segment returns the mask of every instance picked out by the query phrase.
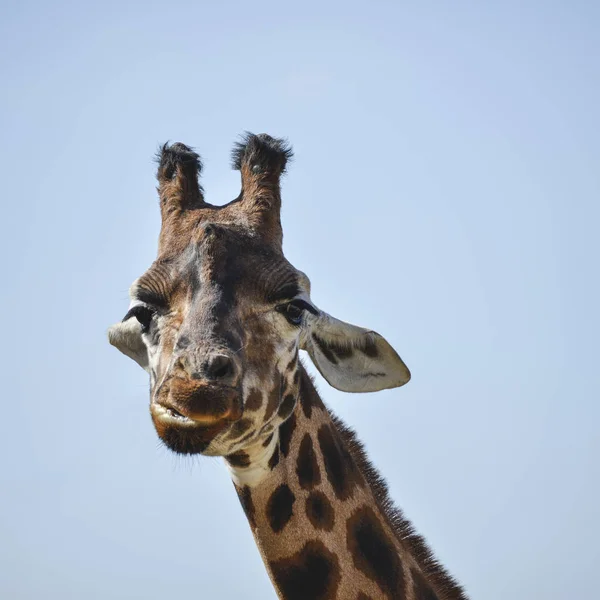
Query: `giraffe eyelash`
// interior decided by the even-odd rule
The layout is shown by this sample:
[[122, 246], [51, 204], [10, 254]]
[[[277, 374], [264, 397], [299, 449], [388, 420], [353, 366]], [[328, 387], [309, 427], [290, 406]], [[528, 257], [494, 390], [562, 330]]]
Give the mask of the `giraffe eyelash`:
[[122, 321], [126, 321], [131, 318], [135, 317], [142, 327], [142, 333], [148, 333], [152, 321], [157, 311], [143, 304], [139, 304], [134, 306], [128, 311]]

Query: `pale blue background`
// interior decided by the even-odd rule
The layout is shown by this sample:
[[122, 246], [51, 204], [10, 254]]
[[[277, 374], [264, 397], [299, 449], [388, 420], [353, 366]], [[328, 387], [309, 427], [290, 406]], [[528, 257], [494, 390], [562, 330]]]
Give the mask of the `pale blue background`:
[[414, 375], [407, 387], [374, 395], [343, 395], [318, 380], [324, 397], [358, 431], [400, 505], [475, 599], [559, 599], [596, 597], [599, 554], [599, 311], [600, 5], [594, 2], [488, 2], [97, 2], [3, 2], [0, 15], [2, 236], [2, 408], [0, 444], [0, 597], [4, 599], [263, 599], [275, 597], [221, 460], [182, 460], [160, 448], [148, 415], [146, 373], [107, 344], [104, 330], [126, 312], [128, 286], [154, 259], [159, 223], [152, 154], [166, 139], [194, 144], [204, 157], [206, 198], [219, 204], [238, 195], [238, 174], [229, 170], [228, 152], [242, 130], [288, 136], [297, 154], [284, 187], [285, 248], [289, 258], [312, 278], [315, 303], [339, 317], [381, 331], [402, 354]]

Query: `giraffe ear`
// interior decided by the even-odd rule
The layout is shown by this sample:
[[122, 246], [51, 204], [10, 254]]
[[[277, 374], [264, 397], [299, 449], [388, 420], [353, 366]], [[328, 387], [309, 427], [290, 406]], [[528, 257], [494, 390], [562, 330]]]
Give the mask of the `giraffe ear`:
[[400, 357], [388, 342], [378, 333], [340, 321], [319, 310], [317, 315], [309, 314], [306, 318], [306, 325], [301, 336], [301, 348], [306, 350], [320, 373], [334, 388], [348, 392], [370, 392], [402, 386], [410, 380], [410, 372]]
[[109, 342], [123, 353], [133, 359], [144, 369], [148, 370], [149, 361], [147, 348], [142, 338], [141, 324], [135, 318], [130, 318], [125, 321], [117, 323], [109, 328], [108, 333]]

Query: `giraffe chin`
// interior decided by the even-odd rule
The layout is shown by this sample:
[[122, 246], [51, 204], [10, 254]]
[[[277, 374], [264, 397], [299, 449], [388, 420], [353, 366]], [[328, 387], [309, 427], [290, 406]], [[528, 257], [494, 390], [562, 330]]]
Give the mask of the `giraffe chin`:
[[216, 436], [231, 425], [231, 421], [224, 419], [211, 425], [201, 424], [186, 417], [184, 421], [177, 417], [173, 417], [162, 408], [151, 408], [151, 415], [158, 436], [169, 449], [179, 454], [203, 454]]

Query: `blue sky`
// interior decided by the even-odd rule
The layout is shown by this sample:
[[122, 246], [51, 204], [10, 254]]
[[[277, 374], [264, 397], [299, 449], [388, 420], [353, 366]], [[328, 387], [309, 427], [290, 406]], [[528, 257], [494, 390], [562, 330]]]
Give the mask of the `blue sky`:
[[146, 373], [106, 343], [106, 328], [125, 314], [128, 286], [154, 259], [159, 223], [152, 156], [159, 143], [169, 140], [193, 144], [204, 157], [207, 200], [221, 204], [238, 195], [238, 174], [229, 170], [229, 149], [243, 130], [289, 137], [297, 157], [284, 184], [283, 222], [287, 257], [312, 278], [314, 302], [335, 316], [379, 331], [398, 349], [414, 375], [405, 388], [368, 395], [344, 395], [318, 379], [323, 398], [358, 432], [401, 507], [475, 599], [588, 597], [597, 586], [599, 520], [600, 384], [598, 361], [600, 142], [599, 5], [591, 2], [252, 2], [153, 2], [3, 2], [0, 11], [0, 121], [4, 219], [0, 220], [3, 281], [3, 428], [0, 444], [0, 597], [14, 599], [159, 599], [176, 597], [265, 599], [274, 596], [228, 476], [219, 459], [181, 460], [160, 447], [148, 415]]

